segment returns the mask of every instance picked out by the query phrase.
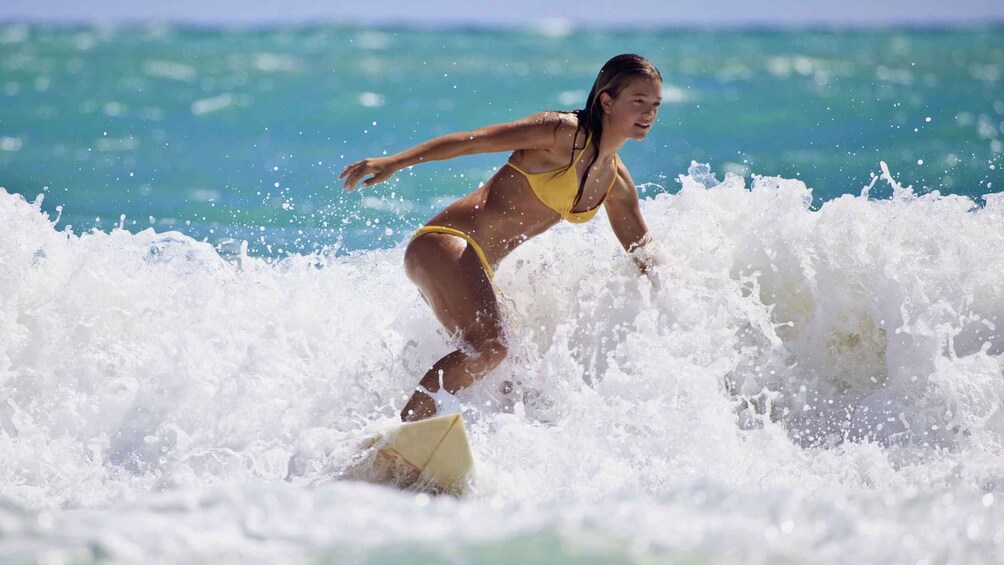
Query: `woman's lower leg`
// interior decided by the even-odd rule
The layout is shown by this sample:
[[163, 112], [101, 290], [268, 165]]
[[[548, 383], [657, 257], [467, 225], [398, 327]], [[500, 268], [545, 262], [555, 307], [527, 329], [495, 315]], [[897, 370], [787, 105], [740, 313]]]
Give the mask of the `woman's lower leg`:
[[[454, 394], [474, 383], [500, 364], [507, 352], [505, 345], [499, 340], [492, 340], [473, 350], [457, 350], [443, 357], [424, 375], [419, 384], [426, 392], [437, 393], [442, 386], [447, 393]], [[430, 417], [438, 413], [435, 401], [421, 389], [417, 388], [401, 412], [401, 421], [415, 421]]]

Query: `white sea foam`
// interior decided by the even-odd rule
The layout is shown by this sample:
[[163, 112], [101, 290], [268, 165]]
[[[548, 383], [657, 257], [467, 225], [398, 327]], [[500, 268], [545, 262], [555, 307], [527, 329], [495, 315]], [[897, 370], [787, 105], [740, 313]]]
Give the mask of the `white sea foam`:
[[[497, 554], [516, 560], [639, 562], [669, 558], [708, 561], [918, 562], [989, 563], [1004, 559], [1004, 448], [1004, 229], [1000, 195], [991, 195], [982, 209], [963, 197], [917, 194], [899, 185], [889, 200], [844, 196], [812, 211], [810, 194], [799, 181], [761, 176], [749, 188], [734, 174], [719, 182], [705, 169], [694, 167], [678, 193], [643, 201], [643, 211], [666, 263], [644, 277], [621, 251], [602, 217], [585, 226], [563, 225], [521, 247], [501, 265], [497, 278], [511, 322], [511, 358], [483, 382], [462, 393], [477, 470], [470, 494], [462, 499], [430, 498], [341, 479], [361, 438], [390, 424], [417, 376], [451, 346], [401, 269], [402, 248], [335, 256], [323, 254], [267, 261], [242, 254], [224, 261], [211, 246], [174, 232], [58, 232], [36, 205], [0, 191], [0, 385], [0, 561], [44, 556], [133, 562], [149, 560], [383, 562], [432, 555], [470, 563]], [[507, 378], [521, 390], [507, 397], [497, 391]]]

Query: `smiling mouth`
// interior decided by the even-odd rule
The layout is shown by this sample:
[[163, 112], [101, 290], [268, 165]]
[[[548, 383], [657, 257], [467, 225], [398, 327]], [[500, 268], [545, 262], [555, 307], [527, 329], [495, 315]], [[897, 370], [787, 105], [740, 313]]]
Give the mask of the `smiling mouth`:
[[642, 129], [646, 129], [650, 128], [652, 124], [650, 123], [644, 124], [646, 123], [635, 123], [636, 126], [642, 128]]

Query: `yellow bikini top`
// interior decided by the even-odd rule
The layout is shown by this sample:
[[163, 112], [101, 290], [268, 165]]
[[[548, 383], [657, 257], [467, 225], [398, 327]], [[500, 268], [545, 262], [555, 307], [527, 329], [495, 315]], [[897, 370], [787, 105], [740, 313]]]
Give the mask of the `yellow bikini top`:
[[510, 162], [506, 163], [512, 168], [525, 176], [534, 193], [543, 204], [560, 214], [564, 220], [574, 223], [584, 223], [593, 218], [605, 200], [616, 181], [617, 175], [617, 158], [614, 154], [614, 177], [606, 192], [597, 205], [589, 210], [578, 212], [572, 212], [573, 205], [579, 188], [579, 180], [575, 165], [581, 158], [591, 139], [591, 133], [587, 138], [583, 148], [569, 166], [541, 173], [528, 173]]

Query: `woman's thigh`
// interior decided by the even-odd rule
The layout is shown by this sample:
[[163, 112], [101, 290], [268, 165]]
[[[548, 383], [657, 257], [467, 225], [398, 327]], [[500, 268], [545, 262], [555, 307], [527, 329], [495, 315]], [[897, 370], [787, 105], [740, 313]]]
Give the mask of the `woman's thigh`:
[[408, 246], [405, 256], [405, 268], [409, 277], [418, 287], [440, 322], [452, 334], [459, 334], [465, 341], [477, 343], [501, 338], [502, 331], [499, 306], [494, 288], [475, 251], [461, 238], [448, 234], [428, 233], [415, 238]]

